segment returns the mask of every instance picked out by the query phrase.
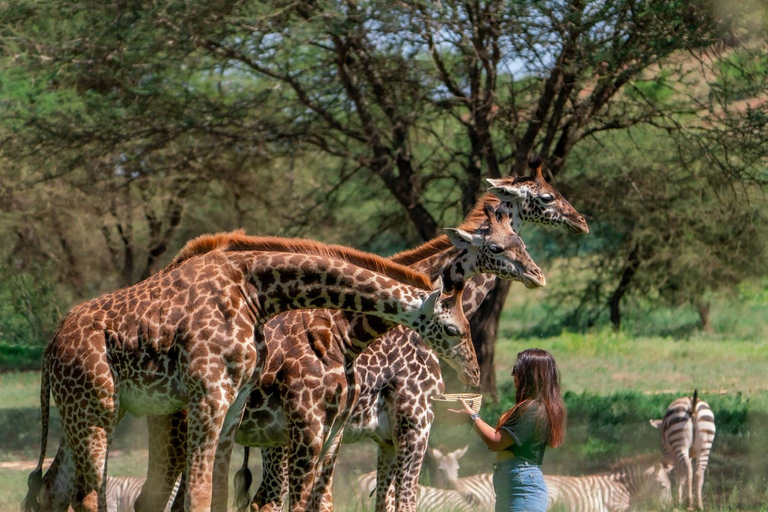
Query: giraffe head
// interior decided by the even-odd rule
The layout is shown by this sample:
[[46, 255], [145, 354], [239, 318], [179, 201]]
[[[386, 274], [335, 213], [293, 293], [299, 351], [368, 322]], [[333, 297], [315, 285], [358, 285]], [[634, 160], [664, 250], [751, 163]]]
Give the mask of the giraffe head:
[[436, 354], [457, 371], [460, 381], [465, 384], [475, 387], [479, 385], [479, 367], [471, 337], [469, 320], [465, 316], [461, 302], [462, 289], [455, 290], [448, 294], [442, 292], [442, 278], [438, 278], [433, 285], [434, 290], [425, 300], [418, 312], [418, 319], [413, 328]]
[[[540, 158], [535, 158], [528, 162], [533, 172], [531, 177], [509, 177], [501, 179], [487, 179], [491, 186], [489, 192], [499, 198], [505, 206], [519, 214], [515, 216], [519, 221], [566, 227], [570, 231], [574, 233], [589, 233], [589, 227], [583, 216], [573, 207], [568, 202], [556, 188], [546, 182], [542, 173], [542, 164]], [[517, 225], [513, 227], [518, 233], [521, 226]]]
[[453, 245], [460, 249], [465, 249], [469, 260], [467, 273], [486, 273], [493, 274], [503, 279], [521, 281], [528, 289], [546, 286], [546, 280], [541, 270], [529, 255], [523, 241], [512, 228], [509, 213], [505, 208], [495, 209], [492, 204], [486, 203], [484, 209], [487, 219], [486, 223], [473, 233], [457, 228], [448, 228], [444, 230]]

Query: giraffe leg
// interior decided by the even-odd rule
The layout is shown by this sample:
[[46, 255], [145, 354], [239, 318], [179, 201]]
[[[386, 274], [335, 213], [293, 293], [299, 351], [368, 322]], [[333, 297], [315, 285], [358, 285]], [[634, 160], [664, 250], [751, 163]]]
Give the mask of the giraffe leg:
[[391, 512], [395, 510], [396, 500], [394, 480], [395, 480], [396, 452], [394, 447], [388, 446], [380, 445], [379, 450], [377, 466], [377, 476], [376, 499], [375, 512]]
[[281, 446], [277, 447], [261, 448], [263, 466], [262, 481], [256, 493], [253, 498], [251, 505], [252, 510], [260, 510], [263, 512], [277, 512], [283, 509], [283, 506], [288, 496], [288, 464], [287, 451], [286, 447]]
[[53, 512], [65, 512], [68, 508], [74, 488], [75, 472], [74, 462], [73, 462], [65, 436], [64, 436], [61, 441], [55, 457], [51, 465], [43, 478], [42, 484], [39, 495], [40, 510]]
[[241, 421], [247, 399], [252, 386], [248, 385], [239, 389], [236, 399], [227, 410], [223, 420], [217, 442], [214, 446], [214, 455], [212, 463], [212, 479], [211, 510], [215, 512], [228, 512], [228, 491], [229, 469], [232, 452], [235, 442], [236, 433]]
[[212, 477], [216, 450], [226, 415], [230, 404], [221, 397], [221, 393], [212, 392], [204, 398], [195, 402], [188, 408], [187, 458], [185, 508], [189, 512], [210, 512], [212, 503]]
[[[107, 512], [106, 491], [107, 457], [109, 446], [113, 436], [117, 415], [110, 415], [101, 410], [102, 414], [93, 414], [85, 413], [86, 425], [81, 425], [77, 427], [65, 426], [65, 430], [72, 453], [76, 474], [74, 494], [71, 504], [75, 512]], [[68, 425], [71, 421], [67, 414], [62, 414], [62, 425]]]
[[236, 403], [230, 410], [221, 434], [217, 449], [214, 463], [213, 484], [213, 503], [212, 510], [215, 512], [227, 512], [228, 508], [229, 469], [231, 460], [232, 451], [235, 444], [235, 437], [242, 417], [243, 407], [238, 407]]
[[69, 353], [57, 354], [58, 345], [49, 345], [48, 361], [53, 375], [68, 375], [68, 380], [51, 385], [52, 396], [59, 407], [62, 425], [75, 469], [74, 492], [71, 503], [75, 511], [105, 512], [107, 507], [105, 492], [108, 449], [120, 416], [119, 393], [116, 377], [107, 360], [104, 333], [93, 333], [83, 341], [83, 346], [90, 347], [73, 357]]
[[147, 417], [148, 433], [148, 457], [147, 480], [134, 504], [135, 512], [150, 512], [163, 510], [170, 496], [178, 476], [184, 471], [185, 466], [187, 425], [186, 424], [186, 411], [181, 410], [169, 415]]
[[301, 422], [289, 422], [290, 426], [288, 453], [289, 501], [289, 511], [294, 512], [303, 512], [307, 509], [315, 477], [313, 471], [317, 464], [322, 448], [323, 441], [322, 430], [314, 424], [308, 424]]
[[394, 471], [394, 488], [397, 499], [395, 509], [399, 512], [415, 512], [416, 508], [418, 481], [421, 468], [428, 441], [428, 429], [413, 428], [400, 425], [397, 431], [396, 452], [396, 461]]
[[339, 431], [334, 438], [329, 444], [326, 454], [319, 462], [315, 472], [315, 480], [310, 501], [310, 510], [320, 512], [333, 512], [333, 498], [332, 494], [333, 482], [333, 475], [336, 461], [341, 443], [343, 432]]

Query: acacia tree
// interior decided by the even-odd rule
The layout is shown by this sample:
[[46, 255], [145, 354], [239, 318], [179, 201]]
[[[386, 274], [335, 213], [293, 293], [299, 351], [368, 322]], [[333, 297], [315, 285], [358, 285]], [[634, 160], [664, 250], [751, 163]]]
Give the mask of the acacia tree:
[[[294, 113], [306, 144], [340, 159], [351, 161], [375, 174], [405, 211], [420, 239], [437, 235], [440, 215], [457, 196], [465, 213], [483, 190], [482, 177], [498, 177], [506, 167], [521, 173], [531, 152], [542, 153], [553, 177], [562, 172], [571, 149], [590, 134], [652, 121], [666, 116], [649, 101], [618, 93], [649, 66], [662, 66], [675, 51], [707, 47], [723, 36], [705, 1], [562, 1], [542, 2], [380, 2], [313, 2], [233, 4], [227, 14], [215, 19], [201, 17], [199, 7], [167, 8], [157, 23], [227, 62], [239, 62], [244, 70], [281, 87], [280, 102]], [[473, 321], [473, 335], [482, 367], [482, 389], [495, 393], [493, 349], [499, 314], [510, 284], [500, 281]]]
[[[387, 192], [384, 202], [409, 222], [408, 236], [414, 241], [437, 236], [440, 227], [464, 214], [484, 190], [483, 178], [524, 171], [529, 153], [541, 153], [552, 177], [561, 178], [573, 148], [599, 133], [651, 122], [679, 131], [671, 117], [697, 113], [702, 105], [683, 101], [662, 105], [645, 95], [624, 93], [638, 82], [678, 71], [685, 65], [673, 58], [681, 50], [696, 52], [722, 40], [727, 27], [716, 19], [706, 0], [550, 0], [405, 2], [365, 1], [171, 2], [160, 0], [148, 3], [38, 3], [32, 8], [6, 11], [5, 35], [30, 69], [48, 71], [79, 94], [110, 106], [92, 106], [89, 112], [115, 112], [119, 105], [133, 124], [95, 117], [89, 130], [77, 130], [71, 139], [80, 152], [87, 140], [95, 152], [119, 139], [157, 148], [156, 139], [226, 141], [216, 154], [291, 140], [291, 149], [324, 155], [340, 170], [319, 184], [338, 192], [346, 181], [360, 184], [353, 198], [357, 201], [374, 176]], [[473, 320], [473, 334], [483, 374], [482, 389], [494, 392], [493, 349], [499, 314], [510, 284], [500, 281]], [[52, 130], [34, 132], [47, 141]], [[217, 87], [223, 98], [210, 93]]]

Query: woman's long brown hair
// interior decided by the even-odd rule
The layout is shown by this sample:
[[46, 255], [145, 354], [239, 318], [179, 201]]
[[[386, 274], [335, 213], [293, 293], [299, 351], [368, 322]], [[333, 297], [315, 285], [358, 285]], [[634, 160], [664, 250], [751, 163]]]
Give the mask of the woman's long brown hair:
[[536, 424], [537, 432], [546, 438], [548, 446], [554, 448], [563, 444], [565, 436], [566, 424], [566, 410], [561, 396], [559, 372], [553, 356], [545, 350], [533, 348], [519, 353], [512, 374], [518, 378], [516, 393], [516, 405], [503, 413], [496, 424], [497, 431], [512, 417], [517, 414], [522, 415], [532, 403], [537, 402], [545, 406], [539, 408], [540, 416], [536, 418]]

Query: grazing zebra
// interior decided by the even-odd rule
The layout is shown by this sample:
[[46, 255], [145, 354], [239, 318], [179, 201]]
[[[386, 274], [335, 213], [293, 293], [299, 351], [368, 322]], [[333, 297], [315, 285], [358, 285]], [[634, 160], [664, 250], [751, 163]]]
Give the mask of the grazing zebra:
[[[416, 512], [478, 512], [482, 510], [481, 505], [474, 496], [462, 494], [458, 491], [450, 489], [442, 489], [418, 485], [417, 490]], [[375, 492], [377, 483], [376, 470], [358, 477], [359, 496], [364, 510], [370, 510], [371, 497]]]
[[[623, 512], [647, 499], [657, 500], [663, 504], [670, 500], [670, 482], [665, 465], [647, 456], [620, 461], [610, 470], [604, 473], [580, 476], [543, 475], [549, 493], [548, 510], [555, 508], [571, 512]], [[462, 478], [458, 477], [458, 457], [464, 454], [460, 451], [443, 454], [438, 450], [429, 447], [428, 453], [437, 471], [435, 475], [435, 485], [446, 485], [466, 496], [474, 496], [478, 511], [494, 512], [495, 504], [495, 496], [492, 473], [484, 473]]]
[[[134, 512], [134, 504], [139, 495], [146, 480], [146, 477], [113, 477], [107, 476], [106, 481], [107, 512]], [[163, 512], [170, 512], [171, 505], [180, 485], [181, 477], [179, 477], [176, 482], [169, 500]]]
[[[694, 507], [693, 492], [694, 486], [696, 493], [696, 506], [700, 511], [703, 507], [702, 500], [702, 490], [705, 472], [716, 431], [714, 415], [708, 404], [698, 398], [698, 393], [696, 389], [691, 397], [685, 397], [674, 400], [666, 411], [663, 420], [650, 420], [651, 425], [661, 429], [664, 462], [671, 466], [675, 466], [678, 483], [678, 503], [683, 503], [683, 488], [687, 486], [688, 507]], [[692, 459], [696, 460], [694, 473]]]

